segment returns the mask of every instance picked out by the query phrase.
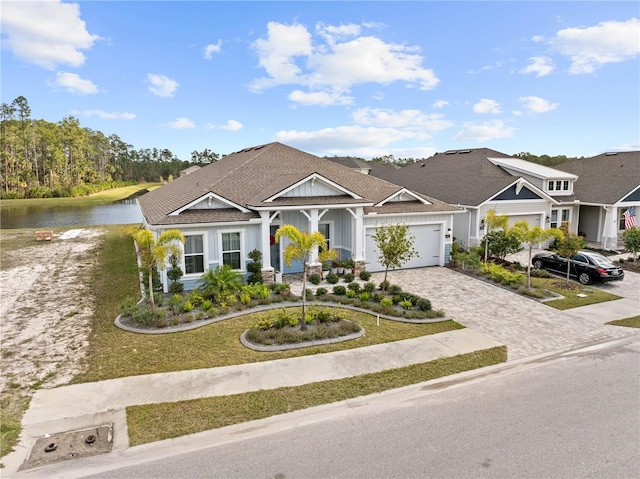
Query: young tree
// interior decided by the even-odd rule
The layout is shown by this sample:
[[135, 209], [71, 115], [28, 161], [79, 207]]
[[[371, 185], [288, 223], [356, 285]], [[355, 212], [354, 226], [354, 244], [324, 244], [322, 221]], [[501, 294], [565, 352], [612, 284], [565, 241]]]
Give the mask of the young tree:
[[529, 289], [531, 285], [530, 275], [532, 251], [534, 245], [548, 240], [555, 237], [559, 242], [563, 239], [563, 234], [561, 230], [557, 228], [544, 229], [539, 226], [531, 227], [527, 221], [519, 221], [509, 230], [509, 234], [515, 236], [520, 242], [528, 244], [529, 255], [528, 256], [527, 269], [526, 288]]
[[387, 225], [377, 228], [376, 232], [372, 237], [378, 249], [378, 261], [385, 266], [385, 272], [383, 284], [386, 284], [388, 270], [390, 266], [394, 269], [401, 266], [411, 259], [419, 256], [413, 245], [414, 245], [415, 238], [410, 234], [408, 225], [398, 224], [394, 225]]
[[482, 249], [492, 257], [498, 260], [504, 260], [507, 255], [516, 253], [522, 250], [521, 242], [514, 236], [508, 234], [502, 229], [497, 229], [486, 234], [481, 243]]
[[338, 251], [328, 249], [326, 240], [323, 234], [319, 232], [307, 233], [299, 231], [294, 225], [284, 225], [276, 231], [275, 242], [279, 242], [281, 236], [287, 238], [290, 242], [285, 249], [283, 255], [286, 265], [290, 267], [293, 260], [302, 261], [303, 267], [302, 305], [301, 330], [307, 330], [306, 319], [306, 287], [308, 267], [308, 259], [312, 252], [319, 248], [318, 261], [321, 262], [333, 260], [338, 257]]
[[154, 267], [164, 270], [167, 257], [171, 255], [181, 255], [182, 252], [178, 242], [185, 243], [185, 238], [181, 231], [175, 229], [164, 231], [156, 240], [151, 230], [135, 227], [129, 227], [125, 229], [125, 233], [134, 239], [136, 247], [136, 253], [141, 271], [148, 276], [148, 291], [150, 304], [153, 310], [155, 304], [153, 294], [153, 282], [152, 280]]
[[486, 232], [484, 242], [485, 243], [484, 262], [487, 263], [488, 259], [489, 244], [490, 240], [489, 235], [491, 230], [498, 229], [504, 230], [505, 234], [508, 227], [508, 216], [504, 215], [497, 215], [494, 210], [489, 210], [485, 216], [485, 224]]
[[622, 237], [623, 243], [626, 249], [632, 253], [635, 260], [639, 259], [638, 258], [638, 252], [640, 252], [640, 227], [637, 226], [627, 229], [623, 232]]
[[581, 236], [571, 233], [569, 233], [564, 235], [562, 239], [556, 243], [556, 248], [559, 255], [567, 258], [567, 269], [566, 276], [568, 280], [570, 276], [570, 266], [572, 261], [571, 258], [573, 256], [586, 245], [586, 240]]

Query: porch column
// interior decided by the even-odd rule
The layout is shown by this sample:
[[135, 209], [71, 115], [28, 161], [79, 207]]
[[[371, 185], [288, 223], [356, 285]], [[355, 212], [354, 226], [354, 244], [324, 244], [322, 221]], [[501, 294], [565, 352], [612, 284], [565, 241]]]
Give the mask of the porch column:
[[262, 271], [265, 282], [272, 282], [274, 270], [271, 264], [271, 260], [270, 253], [271, 249], [270, 238], [270, 224], [271, 220], [269, 211], [260, 211], [261, 221], [261, 241], [262, 263]]
[[[309, 220], [310, 227], [309, 232], [310, 234], [318, 231], [319, 213], [319, 209], [311, 209], [308, 216]], [[312, 265], [318, 263], [318, 248], [314, 248], [311, 253], [310, 258], [310, 264]]]
[[606, 211], [603, 229], [602, 246], [603, 249], [613, 250], [617, 249], [618, 231], [618, 208], [611, 206], [609, 207], [605, 207], [605, 211]]
[[364, 253], [364, 241], [365, 233], [364, 235], [363, 214], [363, 207], [356, 207], [355, 210], [354, 221], [355, 219], [355, 242], [354, 261], [361, 261], [365, 260]]

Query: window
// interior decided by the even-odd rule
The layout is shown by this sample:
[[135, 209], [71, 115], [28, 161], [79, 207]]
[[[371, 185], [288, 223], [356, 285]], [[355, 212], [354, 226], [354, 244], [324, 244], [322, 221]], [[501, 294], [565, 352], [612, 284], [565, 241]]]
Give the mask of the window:
[[555, 189], [559, 191], [560, 189], [561, 191], [562, 182], [561, 180], [557, 180], [556, 182]]
[[[559, 228], [562, 224], [562, 222], [569, 222], [570, 218], [570, 209], [552, 209], [551, 213], [550, 222], [549, 226], [553, 228]], [[559, 214], [560, 211], [560, 216]]]
[[558, 210], [556, 209], [552, 209], [551, 214], [550, 223], [550, 227], [553, 228], [557, 228], [558, 226]]
[[549, 181], [548, 185], [548, 189], [549, 191], [553, 191], [554, 190], [554, 186], [555, 182], [552, 180], [550, 181]]
[[318, 226], [318, 231], [323, 234], [326, 240], [327, 248], [330, 249], [331, 247], [330, 223], [320, 223]]
[[563, 190], [568, 191], [569, 191], [569, 182], [568, 180], [564, 180], [563, 183]]
[[222, 261], [223, 265], [228, 265], [235, 270], [241, 269], [241, 249], [240, 232], [221, 233], [222, 243]]
[[562, 209], [562, 213], [561, 220], [563, 222], [568, 222], [570, 217], [570, 210], [568, 209]]
[[204, 262], [203, 235], [187, 235], [185, 238], [185, 250], [184, 254], [185, 270], [185, 274], [193, 274], [204, 273]]

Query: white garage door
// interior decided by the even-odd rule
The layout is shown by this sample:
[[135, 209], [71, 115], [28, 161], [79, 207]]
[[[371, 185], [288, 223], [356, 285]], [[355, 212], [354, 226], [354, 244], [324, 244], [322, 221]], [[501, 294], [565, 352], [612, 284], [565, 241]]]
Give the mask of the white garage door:
[[525, 221], [532, 227], [536, 226], [540, 226], [540, 221], [541, 217], [540, 214], [535, 214], [533, 215], [509, 215], [509, 226], [513, 226], [516, 222], [521, 221]]
[[[440, 247], [442, 239], [441, 229], [441, 225], [419, 225], [411, 227], [410, 232], [415, 238], [414, 249], [418, 252], [419, 256], [412, 259], [408, 262], [404, 264], [402, 268], [411, 268], [440, 265]], [[365, 254], [367, 261], [366, 269], [373, 272], [384, 271], [384, 266], [378, 262], [378, 249], [372, 237], [375, 233], [375, 228], [367, 228], [366, 233]]]

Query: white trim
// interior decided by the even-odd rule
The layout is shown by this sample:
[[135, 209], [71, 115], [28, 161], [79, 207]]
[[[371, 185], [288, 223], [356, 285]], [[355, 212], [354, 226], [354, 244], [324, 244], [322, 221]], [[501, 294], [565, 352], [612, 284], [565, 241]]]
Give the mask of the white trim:
[[305, 183], [310, 182], [314, 183], [317, 180], [355, 199], [362, 199], [362, 197], [342, 186], [317, 173], [312, 173], [312, 174], [300, 180], [277, 193], [263, 200], [264, 203], [272, 202], [276, 199], [281, 197], [288, 192]]
[[173, 211], [167, 215], [170, 216], [175, 216], [197, 204], [205, 200], [210, 199], [214, 199], [223, 203], [244, 213], [250, 212], [250, 210], [243, 207], [231, 201], [212, 192], [210, 192]]
[[246, 255], [245, 236], [246, 232], [244, 228], [238, 229], [226, 229], [217, 231], [218, 243], [218, 263], [221, 267], [223, 264], [222, 235], [230, 233], [240, 233], [240, 269], [234, 271], [239, 271], [243, 272], [246, 271]]
[[[355, 203], [333, 204], [307, 204], [283, 206], [284, 205], [277, 205], [278, 210], [283, 211], [296, 211], [304, 209], [318, 209], [322, 208], [331, 209], [343, 209], [351, 207], [371, 207], [375, 205], [371, 202], [367, 202], [365, 203]], [[266, 210], [271, 211], [274, 209], [274, 206], [251, 206], [251, 209], [258, 212]]]
[[190, 236], [202, 236], [203, 244], [203, 272], [192, 273], [188, 274], [186, 271], [185, 252], [186, 243], [182, 245], [182, 258], [181, 267], [184, 273], [181, 280], [188, 279], [197, 279], [201, 277], [203, 273], [209, 269], [209, 255], [208, 238], [209, 232], [205, 230], [182, 231], [182, 232], [185, 237]]
[[378, 207], [392, 200], [393, 198], [401, 196], [405, 194], [426, 205], [431, 205], [432, 203], [421, 197], [417, 195], [412, 191], [405, 188], [402, 188], [388, 197], [384, 199], [378, 203], [373, 206]]
[[[518, 178], [508, 185], [502, 189], [493, 194], [487, 199], [478, 204], [477, 207], [480, 207], [488, 203], [500, 201], [501, 202], [505, 202], [505, 204], [509, 202], [524, 201], [528, 202], [533, 201], [546, 200], [551, 202], [554, 204], [560, 204], [557, 200], [540, 189], [525, 179], [523, 178]], [[522, 186], [525, 186], [533, 192], [542, 197], [537, 200], [533, 199], [527, 200], [495, 200], [494, 198], [518, 183], [518, 182], [522, 182]]]

